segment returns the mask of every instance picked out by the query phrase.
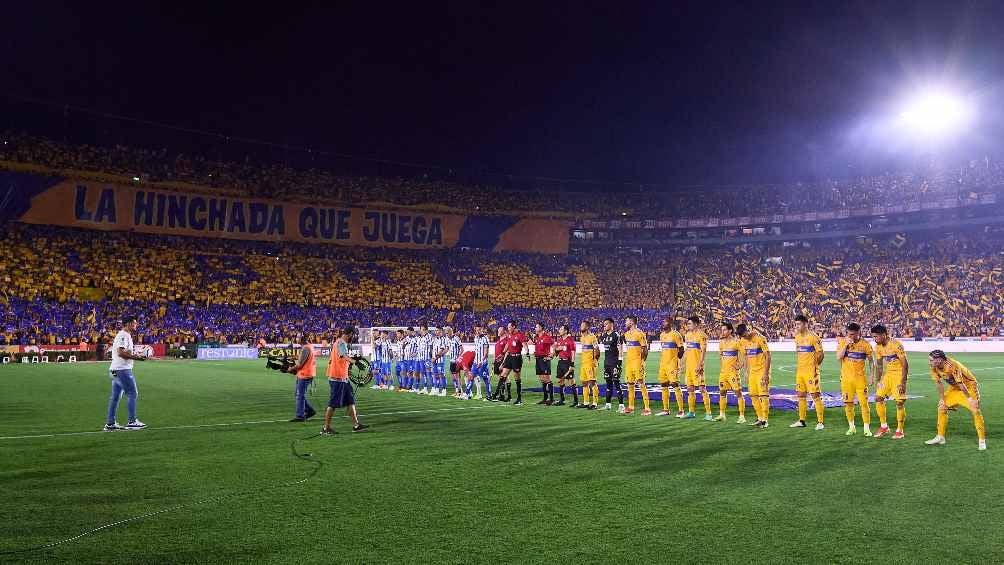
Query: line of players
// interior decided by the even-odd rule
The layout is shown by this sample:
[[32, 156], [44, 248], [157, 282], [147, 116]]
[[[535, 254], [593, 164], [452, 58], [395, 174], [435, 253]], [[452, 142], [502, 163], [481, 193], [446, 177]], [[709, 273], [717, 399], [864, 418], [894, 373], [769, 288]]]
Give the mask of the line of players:
[[[605, 401], [601, 409], [612, 410], [612, 396], [617, 395], [620, 414], [634, 414], [637, 392], [643, 401], [642, 416], [652, 415], [645, 374], [649, 348], [645, 332], [638, 329], [634, 317], [626, 317], [623, 332], [618, 332], [612, 319], [606, 318], [599, 336], [583, 321], [579, 332], [581, 403], [574, 377], [576, 342], [566, 325], [560, 326], [556, 340], [538, 323], [530, 337], [523, 333], [515, 320], [498, 329], [494, 347], [494, 372], [498, 380], [493, 392], [488, 369], [490, 344], [484, 327], [475, 327], [474, 351], [463, 352], [462, 342], [450, 327], [431, 334], [427, 327], [397, 331], [396, 343], [385, 331], [374, 343], [377, 372], [376, 388], [394, 388], [390, 366], [397, 366], [398, 390], [446, 396], [446, 372], [453, 376], [454, 397], [511, 402], [513, 383], [516, 389], [515, 405], [522, 405], [523, 356], [533, 355], [535, 372], [544, 390], [540, 406], [565, 405], [565, 389], [571, 391], [573, 408], [598, 409], [600, 397], [597, 375], [602, 345]], [[661, 349], [658, 378], [663, 409], [655, 416], [671, 416], [671, 398], [675, 396], [677, 418], [696, 418], [697, 397], [703, 401], [704, 420], [726, 422], [729, 395], [735, 397], [738, 410], [737, 422], [767, 429], [770, 417], [771, 355], [766, 338], [747, 324], [720, 323], [719, 414], [713, 415], [704, 372], [708, 338], [697, 315], [687, 319], [683, 333], [668, 319], [663, 325], [659, 338]], [[849, 436], [857, 433], [855, 400], [860, 405], [864, 436], [904, 438], [909, 364], [903, 345], [880, 324], [869, 328], [875, 347], [862, 337], [861, 327], [853, 322], [846, 325], [846, 335], [838, 340], [836, 353], [840, 366], [840, 385]], [[925, 443], [932, 445], [944, 444], [949, 412], [963, 406], [972, 413], [981, 451], [986, 448], [985, 425], [980, 405], [979, 388], [972, 371], [940, 350], [929, 354], [931, 374], [939, 394], [937, 435]], [[810, 397], [814, 404], [817, 431], [825, 429], [825, 407], [821, 396], [820, 367], [825, 355], [820, 338], [810, 330], [806, 316], [795, 317], [797, 420], [788, 427], [805, 428]], [[874, 387], [879, 429], [872, 433], [869, 388]], [[886, 400], [895, 401], [897, 427], [893, 433], [887, 419]], [[755, 411], [755, 420], [749, 423], [745, 416], [747, 395]], [[551, 371], [553, 357], [558, 359], [555, 376]], [[554, 400], [554, 384], [558, 384], [559, 400]], [[621, 380], [626, 381], [627, 403]]]

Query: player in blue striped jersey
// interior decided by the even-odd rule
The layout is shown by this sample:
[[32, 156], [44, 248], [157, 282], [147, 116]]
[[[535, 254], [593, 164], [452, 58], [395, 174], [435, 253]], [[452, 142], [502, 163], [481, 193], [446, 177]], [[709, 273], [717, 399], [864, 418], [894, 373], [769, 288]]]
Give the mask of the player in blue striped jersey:
[[[477, 389], [477, 394], [473, 398], [487, 401], [491, 394], [491, 379], [488, 366], [491, 342], [483, 326], [477, 325], [474, 329], [475, 336], [474, 343], [474, 364], [472, 372], [475, 378], [471, 379], [474, 383]], [[469, 381], [467, 390], [468, 397], [470, 397], [471, 389], [471, 384]], [[484, 383], [485, 390], [483, 398], [481, 392], [481, 382]]]
[[419, 326], [418, 335], [416, 338], [417, 346], [417, 362], [416, 373], [418, 393], [427, 395], [432, 393], [432, 361], [434, 340], [434, 336], [429, 333], [428, 326], [424, 324]]
[[383, 332], [373, 331], [371, 335], [372, 352], [371, 355], [371, 371], [374, 377], [373, 385], [369, 388], [376, 389], [385, 388], [383, 381], [384, 381], [382, 362], [383, 350], [383, 344], [385, 335]]
[[446, 362], [447, 342], [442, 328], [436, 328], [433, 333], [431, 361], [432, 388], [430, 394], [436, 396], [446, 396], [446, 381], [444, 363]]
[[[459, 364], [460, 358], [463, 352], [463, 345], [461, 340], [452, 327], [447, 326], [445, 329], [444, 344], [448, 361], [444, 362], [444, 366], [448, 368], [454, 388], [454, 397], [460, 398], [465, 397], [460, 382], [460, 376], [461, 370]], [[445, 378], [444, 376], [443, 387], [445, 391], [446, 385]]]

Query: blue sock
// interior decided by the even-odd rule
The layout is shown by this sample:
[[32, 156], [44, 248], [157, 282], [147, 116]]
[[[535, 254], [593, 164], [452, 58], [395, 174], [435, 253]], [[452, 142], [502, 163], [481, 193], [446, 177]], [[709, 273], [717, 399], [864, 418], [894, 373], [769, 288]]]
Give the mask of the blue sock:
[[490, 376], [484, 376], [482, 377], [485, 387], [485, 395], [490, 397], [491, 393], [491, 380]]
[[473, 379], [467, 381], [466, 390], [466, 392], [467, 396], [471, 396], [473, 391], [473, 383], [474, 383]]

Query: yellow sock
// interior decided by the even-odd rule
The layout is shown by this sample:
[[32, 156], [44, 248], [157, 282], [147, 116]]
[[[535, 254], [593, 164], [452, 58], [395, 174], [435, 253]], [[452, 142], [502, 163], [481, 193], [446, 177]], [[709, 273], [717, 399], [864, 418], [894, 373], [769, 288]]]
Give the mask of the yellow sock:
[[727, 396], [726, 391], [720, 389], [719, 408], [720, 414], [724, 415], [726, 413], [727, 403]]
[[871, 420], [870, 413], [870, 407], [866, 390], [859, 390], [857, 393], [858, 400], [860, 405], [862, 416], [863, 425], [869, 425]]
[[805, 421], [807, 416], [807, 400], [803, 395], [798, 398], [798, 417], [800, 421]]
[[896, 412], [897, 414], [897, 431], [903, 431], [905, 423], [906, 418], [906, 414], [905, 405], [897, 404]]
[[744, 416], [745, 412], [746, 402], [745, 404], [745, 399], [741, 391], [737, 395], [738, 407], [738, 411], [740, 416]]
[[980, 441], [984, 441], [986, 439], [985, 422], [981, 410], [976, 412], [973, 416], [978, 438]]
[[689, 412], [694, 413], [696, 410], [696, 391], [690, 391], [688, 388], [688, 402]]
[[664, 411], [669, 412], [670, 410], [670, 393], [668, 387], [662, 387], [661, 392], [661, 397], [663, 409]]
[[948, 420], [948, 416], [947, 411], [943, 411], [939, 410], [937, 418], [937, 435], [944, 437], [947, 429]]
[[633, 410], [635, 405], [635, 383], [629, 382], [627, 387], [628, 399], [628, 408]]
[[587, 405], [589, 404], [590, 392], [590, 387], [587, 385], [583, 385], [582, 390], [583, 400], [583, 404]]
[[849, 426], [855, 426], [855, 408], [853, 402], [845, 402], [844, 409], [847, 420]]
[[702, 392], [702, 398], [704, 407], [704, 411], [706, 415], [711, 413], [711, 405], [710, 396], [705, 388]]
[[818, 423], [824, 423], [825, 407], [821, 395], [817, 395], [813, 397], [814, 405]]
[[754, 409], [757, 421], [762, 421], [762, 413], [760, 397], [758, 396], [751, 396], [750, 399]]
[[761, 396], [761, 402], [763, 417], [763, 421], [766, 422], [769, 420], [770, 406], [770, 400], [769, 396]]
[[684, 397], [682, 388], [678, 385], [676, 388], [676, 400], [679, 412], [684, 412]]
[[643, 406], [645, 410], [650, 410], [650, 400], [646, 384], [642, 381], [639, 385], [639, 389], [642, 396]]
[[880, 424], [883, 427], [887, 426], [887, 409], [885, 403], [880, 401], [876, 400], [875, 405], [876, 411], [879, 418]]
[[593, 404], [597, 404], [599, 400], [600, 396], [599, 391], [598, 384], [594, 384], [592, 387], [593, 393]]

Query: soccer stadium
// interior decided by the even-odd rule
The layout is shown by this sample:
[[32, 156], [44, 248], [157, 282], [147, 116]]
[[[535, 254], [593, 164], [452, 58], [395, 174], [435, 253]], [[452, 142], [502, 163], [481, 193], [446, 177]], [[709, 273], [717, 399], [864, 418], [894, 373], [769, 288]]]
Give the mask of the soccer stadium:
[[[280, 7], [237, 14], [214, 5], [198, 23], [147, 7], [31, 6], [11, 9], [18, 20], [51, 22], [49, 39], [14, 29], [0, 124], [0, 560], [15, 563], [663, 563], [999, 563], [1004, 561], [1004, 460], [995, 438], [1004, 384], [1004, 86], [1000, 6], [929, 4], [864, 7], [769, 3], [761, 10], [670, 4], [612, 10], [549, 6], [531, 18], [515, 9], [469, 5], [411, 7], [395, 14], [358, 6]], [[255, 29], [269, 45], [248, 40]]]

